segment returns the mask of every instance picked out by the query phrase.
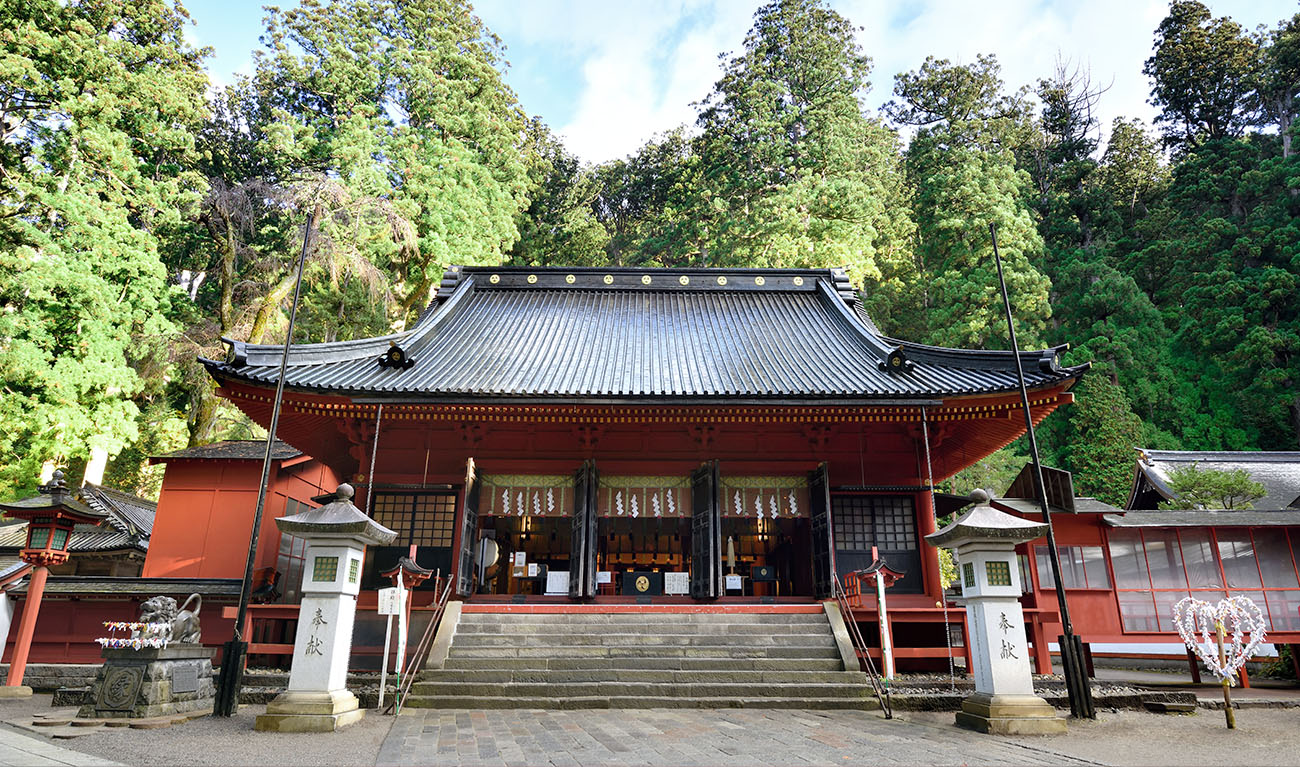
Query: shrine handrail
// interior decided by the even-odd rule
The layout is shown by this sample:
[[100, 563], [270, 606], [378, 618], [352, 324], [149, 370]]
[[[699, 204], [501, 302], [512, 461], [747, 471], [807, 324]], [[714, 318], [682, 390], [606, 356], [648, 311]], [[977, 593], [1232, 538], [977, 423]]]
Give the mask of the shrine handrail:
[[854, 649], [854, 653], [868, 674], [873, 690], [886, 719], [892, 719], [892, 706], [887, 681], [883, 680], [877, 672], [864, 639], [855, 620], [845, 592], [837, 573], [833, 573], [831, 581], [833, 595], [836, 599]]
[[402, 676], [397, 693], [382, 713], [387, 714], [400, 711], [402, 704], [421, 670], [428, 655], [450, 595], [454, 579], [448, 578], [447, 584], [437, 596], [431, 618], [414, 652], [408, 655], [403, 665]]

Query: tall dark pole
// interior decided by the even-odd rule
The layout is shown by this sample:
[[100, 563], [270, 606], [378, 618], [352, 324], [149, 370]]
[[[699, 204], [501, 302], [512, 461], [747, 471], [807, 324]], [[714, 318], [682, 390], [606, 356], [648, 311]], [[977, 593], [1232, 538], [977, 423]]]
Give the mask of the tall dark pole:
[[253, 569], [255, 564], [274, 448], [285, 383], [285, 375], [299, 303], [302, 277], [314, 222], [320, 210], [318, 205], [316, 210], [308, 214], [300, 256], [298, 260], [293, 298], [286, 337], [280, 362], [279, 373], [265, 447], [261, 477], [235, 623], [233, 638], [224, 644], [222, 665], [215, 694], [214, 715], [230, 717], [237, 711], [247, 644], [242, 634], [251, 594]]
[[1074, 634], [1063, 584], [1058, 552], [1054, 534], [1024, 374], [1009, 297], [997, 244], [995, 224], [990, 223], [989, 228], [1017, 375], [1030, 447], [1038, 500], [1047, 529], [1046, 534], [1050, 561], [1060, 613], [1063, 634], [1059, 639], [1062, 664], [1073, 715], [1078, 718], [1095, 718], [1089, 681], [1082, 660], [1082, 647], [1078, 637]]

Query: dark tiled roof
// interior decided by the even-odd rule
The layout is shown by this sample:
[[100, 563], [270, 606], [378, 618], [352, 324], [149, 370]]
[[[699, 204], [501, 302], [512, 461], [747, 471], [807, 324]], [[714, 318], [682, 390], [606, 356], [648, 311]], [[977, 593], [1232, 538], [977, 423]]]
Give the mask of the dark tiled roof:
[[1300, 526], [1300, 510], [1257, 511], [1247, 510], [1197, 510], [1177, 511], [1131, 511], [1120, 514], [1106, 514], [1102, 519], [1108, 525], [1114, 527], [1226, 527], [1249, 526]]
[[[255, 460], [263, 460], [265, 452], [265, 440], [227, 440], [195, 447], [187, 448], [153, 458], [153, 462], [165, 462], [172, 459]], [[287, 460], [302, 455], [301, 451], [278, 439], [273, 446], [272, 455], [273, 460]]]
[[1245, 469], [1254, 480], [1263, 484], [1267, 491], [1266, 495], [1253, 503], [1256, 510], [1277, 510], [1295, 508], [1300, 497], [1300, 452], [1210, 451], [1179, 451], [1139, 450], [1134, 487], [1130, 497], [1130, 506], [1134, 506], [1138, 494], [1146, 488], [1152, 489], [1166, 500], [1174, 500], [1174, 494], [1168, 483], [1169, 470], [1197, 464], [1201, 468], [1221, 470]]
[[[859, 313], [858, 298], [840, 270], [523, 269], [463, 268], [443, 283], [435, 310], [427, 311], [410, 331], [380, 338], [292, 347], [285, 384], [296, 390], [364, 395], [402, 395], [457, 400], [510, 397], [555, 400], [605, 398], [632, 402], [687, 397], [700, 401], [749, 399], [917, 401], [952, 395], [1013, 391], [1017, 386], [1013, 357], [1007, 352], [940, 349], [884, 338]], [[204, 361], [215, 378], [274, 384], [283, 347], [229, 342], [232, 352], [227, 362]], [[1021, 353], [1030, 387], [1042, 387], [1074, 379], [1086, 368], [1059, 368], [1056, 350]], [[885, 372], [883, 362], [900, 344], [914, 368], [900, 373]], [[412, 364], [380, 365], [393, 346]]]
[[[1052, 504], [1051, 509], [1052, 514], [1109, 513], [1115, 513], [1123, 510], [1094, 498], [1086, 497], [1075, 497], [1072, 511]], [[996, 498], [991, 503], [997, 507], [1002, 507], [1009, 511], [1022, 514], [1030, 513], [1035, 515], [1041, 511], [1038, 501], [1034, 499], [1014, 498]]]
[[82, 487], [82, 498], [89, 506], [108, 515], [108, 522], [120, 532], [127, 533], [137, 532], [148, 538], [151, 534], [157, 507], [157, 503], [120, 491], [88, 483]]
[[[80, 490], [79, 497], [86, 507], [103, 516], [103, 520], [97, 524], [84, 523], [75, 525], [68, 540], [68, 551], [76, 553], [112, 552], [133, 550], [147, 552], [156, 510], [156, 503], [119, 491], [89, 483]], [[0, 551], [16, 551], [26, 545], [27, 523], [23, 521], [0, 525]]]
[[[205, 597], [225, 597], [238, 598], [241, 588], [241, 580], [233, 578], [180, 578], [160, 577], [154, 578], [95, 576], [49, 576], [45, 592], [47, 596], [122, 595], [152, 596], [157, 595], [186, 595], [197, 592]], [[26, 582], [13, 590], [24, 594], [27, 587]]]

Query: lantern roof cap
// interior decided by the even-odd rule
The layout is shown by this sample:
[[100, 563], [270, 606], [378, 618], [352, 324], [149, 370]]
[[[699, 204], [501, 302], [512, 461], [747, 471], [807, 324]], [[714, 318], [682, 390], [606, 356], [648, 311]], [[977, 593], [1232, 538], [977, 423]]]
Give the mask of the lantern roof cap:
[[81, 502], [74, 491], [70, 491], [64, 479], [64, 472], [55, 470], [50, 481], [38, 488], [38, 495], [16, 501], [0, 504], [0, 508], [11, 517], [19, 519], [28, 519], [59, 514], [82, 521], [91, 522], [105, 519], [108, 515], [100, 512]]
[[967, 543], [983, 541], [999, 541], [1018, 543], [1032, 540], [1046, 534], [1049, 525], [1028, 520], [1008, 514], [991, 506], [989, 493], [978, 488], [969, 495], [974, 505], [953, 522], [942, 529], [924, 537], [932, 545], [949, 547]]
[[396, 564], [392, 567], [379, 574], [384, 577], [392, 577], [400, 572], [418, 576], [422, 576], [426, 577], [433, 574], [434, 570], [422, 567], [409, 557], [405, 556], [399, 558]]
[[351, 501], [354, 491], [351, 485], [342, 482], [334, 492], [334, 500], [318, 508], [277, 519], [276, 524], [281, 532], [297, 535], [326, 535], [347, 536], [368, 544], [380, 545], [389, 543], [396, 538], [397, 533], [377, 523], [358, 508]]

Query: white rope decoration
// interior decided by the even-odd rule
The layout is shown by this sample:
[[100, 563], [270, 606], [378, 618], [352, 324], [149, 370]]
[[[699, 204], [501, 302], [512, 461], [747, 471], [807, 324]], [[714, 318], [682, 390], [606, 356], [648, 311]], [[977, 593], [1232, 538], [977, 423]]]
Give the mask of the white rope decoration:
[[[1262, 611], [1252, 600], [1243, 596], [1235, 596], [1220, 601], [1217, 605], [1189, 597], [1183, 599], [1174, 606], [1173, 619], [1183, 643], [1196, 654], [1209, 670], [1221, 679], [1232, 685], [1237, 672], [1255, 652], [1259, 645], [1265, 641], [1265, 621]], [[1225, 659], [1221, 664], [1219, 657], [1218, 633], [1223, 635]]]

